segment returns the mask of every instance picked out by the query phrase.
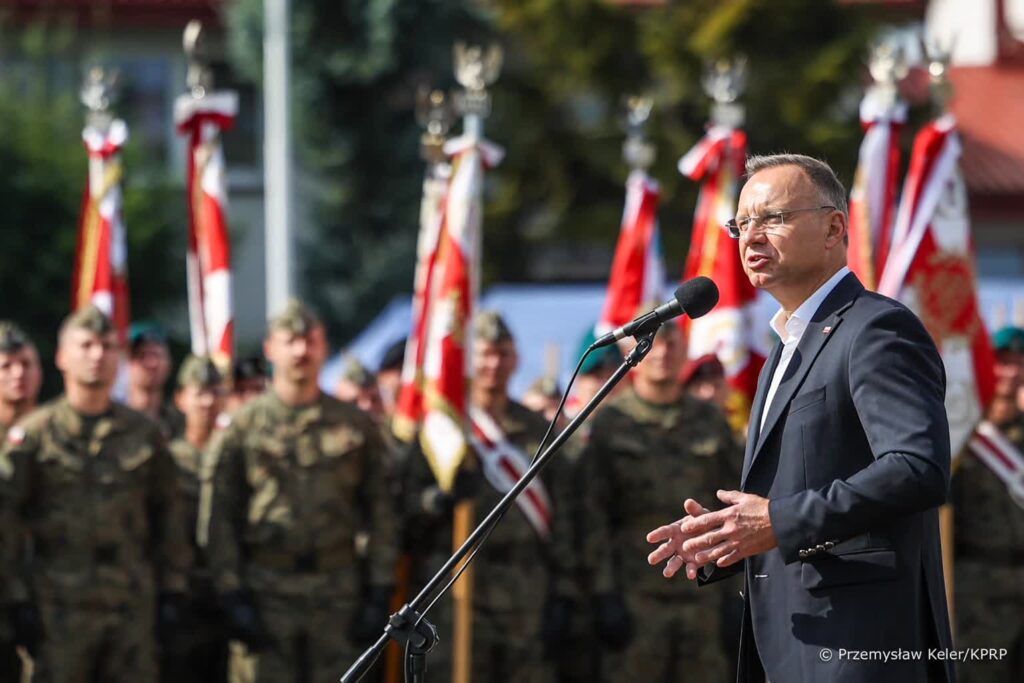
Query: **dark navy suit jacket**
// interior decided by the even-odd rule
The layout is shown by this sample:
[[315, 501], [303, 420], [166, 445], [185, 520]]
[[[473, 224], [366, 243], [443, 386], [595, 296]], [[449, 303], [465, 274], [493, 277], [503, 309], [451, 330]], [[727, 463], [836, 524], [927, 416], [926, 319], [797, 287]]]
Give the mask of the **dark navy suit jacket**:
[[779, 547], [729, 568], [703, 567], [699, 581], [702, 585], [744, 571], [744, 613], [738, 681], [763, 681], [766, 673], [771, 683], [844, 682], [895, 683], [953, 681], [953, 665], [929, 658], [929, 649], [952, 647], [941, 562], [937, 507], [946, 500], [950, 474], [950, 443], [944, 402], [945, 382], [943, 363], [931, 338], [917, 317], [900, 303], [866, 290], [852, 273], [841, 280], [823, 302], [805, 330], [758, 433], [767, 391], [782, 349], [778, 344], [762, 371], [753, 407], [740, 489], [769, 498], [770, 516]]

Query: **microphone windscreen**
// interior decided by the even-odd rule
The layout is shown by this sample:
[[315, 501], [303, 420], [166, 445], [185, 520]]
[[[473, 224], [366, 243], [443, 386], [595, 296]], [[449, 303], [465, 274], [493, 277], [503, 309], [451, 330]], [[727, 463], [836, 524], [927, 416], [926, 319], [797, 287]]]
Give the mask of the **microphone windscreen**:
[[688, 317], [695, 319], [703, 316], [713, 309], [719, 301], [719, 291], [717, 285], [707, 277], [700, 276], [689, 280], [680, 285], [675, 292], [675, 297]]

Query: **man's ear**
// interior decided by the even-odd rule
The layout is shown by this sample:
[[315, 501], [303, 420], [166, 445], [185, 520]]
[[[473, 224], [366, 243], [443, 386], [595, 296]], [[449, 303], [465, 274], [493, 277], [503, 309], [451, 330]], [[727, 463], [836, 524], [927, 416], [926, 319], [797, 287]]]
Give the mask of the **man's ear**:
[[846, 215], [836, 209], [832, 214], [826, 233], [826, 247], [830, 249], [841, 243], [846, 242], [848, 233], [848, 221]]

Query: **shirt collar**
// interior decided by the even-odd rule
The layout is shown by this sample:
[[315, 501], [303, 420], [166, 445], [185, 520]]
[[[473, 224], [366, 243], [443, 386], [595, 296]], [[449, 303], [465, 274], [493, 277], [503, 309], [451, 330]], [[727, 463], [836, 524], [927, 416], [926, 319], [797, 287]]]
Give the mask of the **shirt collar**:
[[852, 271], [845, 265], [822, 285], [795, 310], [787, 320], [783, 310], [779, 309], [770, 321], [771, 327], [785, 344], [800, 338], [808, 323], [826, 298], [844, 277]]

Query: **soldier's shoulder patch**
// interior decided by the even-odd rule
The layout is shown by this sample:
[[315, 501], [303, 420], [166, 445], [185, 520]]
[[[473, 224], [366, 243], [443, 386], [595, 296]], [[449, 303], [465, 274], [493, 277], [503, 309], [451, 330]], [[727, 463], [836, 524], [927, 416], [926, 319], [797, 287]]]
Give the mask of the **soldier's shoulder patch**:
[[17, 447], [25, 442], [26, 435], [24, 428], [19, 425], [15, 425], [8, 430], [6, 442]]
[[693, 442], [690, 447], [690, 451], [696, 456], [707, 457], [712, 456], [715, 452], [719, 450], [720, 444], [719, 439], [715, 438], [709, 438]]

